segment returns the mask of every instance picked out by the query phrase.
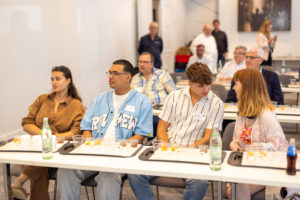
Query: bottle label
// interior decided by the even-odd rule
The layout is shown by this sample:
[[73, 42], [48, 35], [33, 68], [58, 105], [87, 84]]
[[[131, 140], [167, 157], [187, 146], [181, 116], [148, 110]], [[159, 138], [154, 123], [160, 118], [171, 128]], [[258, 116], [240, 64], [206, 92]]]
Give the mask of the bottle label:
[[287, 155], [290, 156], [296, 156], [296, 149], [295, 145], [290, 145], [288, 148]]

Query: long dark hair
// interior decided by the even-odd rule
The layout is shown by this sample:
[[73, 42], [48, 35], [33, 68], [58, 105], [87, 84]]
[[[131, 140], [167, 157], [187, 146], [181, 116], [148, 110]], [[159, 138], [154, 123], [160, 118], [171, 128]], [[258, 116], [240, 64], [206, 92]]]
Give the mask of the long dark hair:
[[52, 72], [58, 71], [63, 73], [65, 78], [68, 79], [70, 79], [70, 84], [68, 86], [68, 95], [75, 99], [79, 99], [77, 100], [82, 101], [81, 97], [79, 95], [75, 86], [74, 86], [71, 72], [69, 68], [65, 66], [56, 66], [52, 68]]

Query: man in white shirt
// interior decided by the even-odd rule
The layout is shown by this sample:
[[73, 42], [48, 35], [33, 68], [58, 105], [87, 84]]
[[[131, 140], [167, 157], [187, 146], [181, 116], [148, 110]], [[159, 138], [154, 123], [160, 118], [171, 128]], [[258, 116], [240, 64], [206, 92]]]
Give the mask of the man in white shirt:
[[202, 44], [198, 44], [196, 47], [196, 54], [195, 54], [189, 58], [189, 61], [187, 65], [188, 67], [192, 64], [196, 62], [200, 63], [205, 64], [210, 68], [209, 66], [210, 64], [210, 60], [208, 56], [206, 55], [205, 50], [205, 46]]
[[202, 33], [195, 37], [195, 38], [192, 42], [191, 47], [190, 45], [190, 50], [194, 55], [196, 52], [196, 46], [199, 44], [203, 44], [205, 47], [206, 54], [209, 56], [211, 63], [209, 66], [212, 73], [217, 73], [217, 66], [218, 54], [216, 42], [215, 38], [212, 35], [212, 27], [210, 24], [206, 24], [203, 28], [203, 33]]
[[235, 48], [233, 60], [226, 62], [226, 63], [223, 68], [217, 76], [217, 80], [220, 82], [227, 81], [231, 82], [232, 79], [234, 74], [237, 70], [243, 69], [246, 67], [245, 64], [245, 57], [247, 48], [244, 46], [236, 46]]
[[[189, 82], [189, 87], [179, 90], [173, 91], [167, 98], [164, 104], [163, 110], [159, 116], [160, 119], [157, 131], [157, 138], [161, 141], [172, 144], [188, 146], [208, 145], [214, 126], [221, 130], [224, 111], [224, 105], [221, 99], [211, 91], [212, 73], [206, 65], [198, 63], [194, 63], [188, 68], [186, 72]], [[155, 176], [134, 175], [128, 174], [129, 182], [138, 200], [145, 200], [154, 199], [149, 181]], [[204, 196], [209, 183], [205, 180], [185, 179], [186, 185], [183, 200], [198, 199], [202, 199]]]

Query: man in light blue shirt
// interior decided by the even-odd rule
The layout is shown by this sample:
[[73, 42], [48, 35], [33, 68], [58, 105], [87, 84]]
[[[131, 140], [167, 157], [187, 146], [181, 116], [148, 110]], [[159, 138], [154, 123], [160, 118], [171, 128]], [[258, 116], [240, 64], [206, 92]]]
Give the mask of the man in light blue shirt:
[[[109, 85], [113, 90], [101, 94], [94, 99], [89, 106], [81, 123], [81, 130], [83, 133], [84, 137], [102, 138], [106, 141], [110, 141], [114, 142], [123, 139], [137, 139], [141, 144], [145, 136], [151, 137], [153, 133], [152, 122], [152, 104], [148, 98], [130, 87], [130, 83], [133, 72], [133, 68], [130, 62], [123, 60], [116, 60], [113, 64], [107, 74], [109, 78]], [[58, 174], [58, 180], [61, 193], [61, 200], [67, 199], [66, 200], [78, 199], [80, 196], [80, 185], [83, 180], [99, 172], [84, 170], [59, 169]], [[95, 178], [97, 182], [97, 194], [99, 199], [110, 199], [115, 200], [119, 199], [121, 183], [124, 175], [119, 173], [100, 172]]]

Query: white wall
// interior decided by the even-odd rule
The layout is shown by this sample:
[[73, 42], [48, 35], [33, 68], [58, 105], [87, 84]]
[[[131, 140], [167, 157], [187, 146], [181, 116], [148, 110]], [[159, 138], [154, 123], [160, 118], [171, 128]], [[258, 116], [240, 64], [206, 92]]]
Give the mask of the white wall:
[[143, 36], [149, 33], [149, 24], [153, 21], [152, 4], [152, 0], [137, 0], [137, 20], [138, 26], [137, 24], [138, 30], [138, 37], [139, 39]]
[[107, 79], [105, 75], [114, 60], [119, 59], [127, 59], [135, 65], [136, 61], [136, 43], [137, 39], [136, 20], [136, 0], [76, 0], [5, 0], [0, 0], [0, 7], [0, 71], [0, 88], [1, 92], [0, 117], [0, 134], [19, 129], [22, 117], [26, 116], [28, 107], [40, 94], [51, 92], [50, 76], [52, 67], [56, 65], [68, 65], [72, 70], [74, 81], [86, 105], [98, 94], [108, 89]]
[[47, 1], [39, 0], [28, 0], [24, 1], [14, 0], [1, 0], [0, 3], [0, 49], [1, 55], [0, 64], [1, 68], [0, 79], [0, 89], [1, 93], [0, 116], [0, 134], [20, 128], [21, 118], [27, 114], [28, 107], [38, 95], [50, 92], [51, 88], [50, 82], [51, 68], [56, 65], [62, 65], [60, 64], [70, 65], [72, 70], [76, 75], [75, 81], [78, 85], [79, 70], [78, 55], [78, 48], [76, 41], [76, 23], [72, 23], [68, 25], [70, 21], [74, 21], [74, 7], [76, 7], [76, 2], [69, 0], [62, 1], [58, 0]]
[[[256, 32], [248, 32], [246, 33], [237, 31], [238, 7], [238, 0], [219, 0], [219, 11], [220, 15], [221, 27], [227, 34], [229, 42], [229, 56], [232, 57], [232, 53], [235, 46], [241, 44], [245, 45], [250, 48], [256, 45]], [[300, 17], [300, 12], [298, 11], [300, 7], [300, 1], [294, 1], [292, 3], [291, 31], [277, 32], [272, 33], [278, 35], [278, 38], [274, 52], [273, 57], [284, 56], [289, 56], [300, 57], [300, 52], [299, 38], [300, 32], [300, 21], [298, 20]]]
[[160, 0], [160, 11], [159, 15], [160, 23], [160, 30], [164, 45], [164, 47], [161, 57], [162, 55], [163, 66], [161, 67], [169, 72], [174, 72], [175, 53], [178, 48], [185, 45], [185, 36], [186, 30], [185, 32], [186, 24], [185, 26], [186, 19], [185, 0]]
[[93, 98], [100, 93], [108, 90], [109, 88], [107, 78], [105, 74], [111, 66], [113, 61], [119, 59], [127, 59], [136, 66], [136, 49], [137, 44], [136, 23], [136, 4], [135, 0], [115, 0], [111, 1], [101, 0], [92, 0], [88, 1], [84, 0], [77, 0], [78, 4], [80, 34], [79, 38], [80, 48], [80, 63], [81, 87], [80, 89], [85, 105], [88, 105]]
[[187, 43], [193, 39], [196, 36], [202, 32], [202, 29], [205, 24], [211, 24], [213, 20], [217, 17], [217, 1], [219, 0], [186, 0], [186, 29], [185, 42]]

